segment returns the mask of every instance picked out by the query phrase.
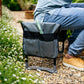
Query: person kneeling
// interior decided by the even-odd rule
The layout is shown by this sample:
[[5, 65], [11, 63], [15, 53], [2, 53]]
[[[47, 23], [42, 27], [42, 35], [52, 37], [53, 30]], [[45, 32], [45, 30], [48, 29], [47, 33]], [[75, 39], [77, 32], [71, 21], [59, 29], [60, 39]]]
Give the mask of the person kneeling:
[[83, 29], [81, 33], [80, 31], [80, 33], [76, 39], [69, 47], [68, 53], [67, 53], [63, 59], [63, 65], [68, 66], [66, 67], [71, 67], [81, 71], [84, 71], [84, 60], [77, 56], [77, 55], [81, 54], [82, 50], [84, 50], [84, 31]]

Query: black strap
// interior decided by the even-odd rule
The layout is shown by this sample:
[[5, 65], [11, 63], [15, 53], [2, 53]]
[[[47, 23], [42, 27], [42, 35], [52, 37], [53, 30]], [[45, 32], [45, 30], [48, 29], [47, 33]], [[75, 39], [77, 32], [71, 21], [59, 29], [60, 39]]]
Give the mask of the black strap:
[[53, 33], [45, 34], [41, 34], [38, 32], [34, 32], [24, 31], [23, 37], [27, 39], [39, 39], [43, 41], [54, 41], [52, 40], [57, 39], [57, 33]]

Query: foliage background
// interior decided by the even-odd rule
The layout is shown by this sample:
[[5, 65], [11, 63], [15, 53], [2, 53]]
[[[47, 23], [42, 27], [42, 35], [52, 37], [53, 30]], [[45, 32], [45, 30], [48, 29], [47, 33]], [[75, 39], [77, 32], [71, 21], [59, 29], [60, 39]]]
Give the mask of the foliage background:
[[[14, 11], [18, 11], [22, 10], [22, 7], [25, 7], [23, 6], [27, 7], [27, 5], [36, 4], [37, 2], [37, 0], [2, 0], [2, 4], [9, 8], [10, 10]], [[20, 3], [22, 4], [19, 4]], [[26, 4], [26, 5], [25, 6], [25, 4]]]
[[[13, 10], [13, 11], [20, 11], [20, 10], [23, 10], [27, 8], [24, 8], [24, 7], [27, 7], [28, 8], [31, 4], [37, 4], [37, 2], [38, 0], [2, 0], [2, 4], [8, 7], [10, 10]], [[81, 2], [84, 2], [84, 0], [73, 0], [73, 2], [75, 2], [75, 3], [81, 3]], [[28, 7], [27, 7], [28, 6]]]
[[9, 8], [11, 10], [12, 10], [16, 11], [21, 10], [21, 9], [17, 1], [18, 0], [2, 0], [2, 4]]
[[78, 3], [84, 2], [84, 0], [73, 0], [73, 2]]

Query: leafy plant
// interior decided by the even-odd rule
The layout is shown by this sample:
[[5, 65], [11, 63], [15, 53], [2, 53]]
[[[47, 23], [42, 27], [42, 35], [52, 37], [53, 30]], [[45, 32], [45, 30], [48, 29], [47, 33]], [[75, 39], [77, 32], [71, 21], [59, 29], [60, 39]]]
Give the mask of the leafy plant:
[[31, 10], [32, 8], [31, 7], [32, 5], [37, 3], [37, 0], [19, 0], [21, 1], [18, 0], [17, 1], [20, 6], [22, 10]]
[[24, 21], [20, 20], [16, 23], [20, 23]]
[[84, 0], [73, 0], [73, 2], [78, 3], [84, 2]]
[[1, 19], [0, 17], [0, 84], [41, 84], [41, 79], [39, 77], [38, 72], [29, 73], [28, 71], [25, 71], [25, 67], [23, 58], [22, 45], [21, 38], [22, 40], [22, 34], [21, 36], [18, 32], [17, 34], [17, 30], [10, 24], [12, 24], [11, 21], [12, 16], [11, 18], [8, 13], [9, 9], [8, 11], [3, 5], [2, 7], [4, 11], [4, 15], [3, 15]]
[[2, 0], [2, 4], [9, 8], [11, 10], [16, 11], [21, 10], [21, 9], [17, 1], [18, 0]]
[[32, 0], [30, 1], [34, 4], [38, 4], [37, 3], [38, 0]]

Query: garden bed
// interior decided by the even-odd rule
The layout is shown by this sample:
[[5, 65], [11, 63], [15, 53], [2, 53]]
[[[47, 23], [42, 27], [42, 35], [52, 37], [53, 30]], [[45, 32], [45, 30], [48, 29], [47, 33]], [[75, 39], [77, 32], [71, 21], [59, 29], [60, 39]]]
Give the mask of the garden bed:
[[1, 19], [0, 17], [0, 84], [34, 84], [36, 83], [41, 84], [41, 80], [37, 74], [38, 74], [37, 72], [33, 73], [30, 73], [32, 74], [26, 72], [25, 69], [24, 61], [23, 57], [22, 44], [22, 40], [21, 42], [22, 36], [23, 35], [18, 32], [16, 27], [13, 26], [16, 26], [12, 23], [14, 22], [12, 15], [11, 17], [11, 13], [7, 8], [3, 7], [3, 15]]

